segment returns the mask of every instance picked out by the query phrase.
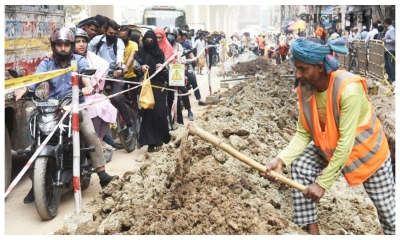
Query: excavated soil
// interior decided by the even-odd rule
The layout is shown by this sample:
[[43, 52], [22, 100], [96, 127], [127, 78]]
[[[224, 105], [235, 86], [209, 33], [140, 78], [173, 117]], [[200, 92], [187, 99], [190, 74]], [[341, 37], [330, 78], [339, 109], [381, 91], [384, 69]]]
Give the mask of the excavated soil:
[[[136, 160], [144, 162], [139, 172], [128, 171], [119, 179], [110, 183], [86, 208], [94, 216], [93, 221], [86, 222], [74, 227], [66, 225], [54, 233], [62, 235], [73, 234], [81, 235], [96, 234], [114, 235], [151, 234], [172, 235], [191, 234], [229, 234], [244, 235], [307, 234], [304, 226], [298, 226], [293, 223], [292, 197], [292, 188], [282, 183], [273, 183], [261, 177], [257, 171], [208, 142], [203, 141], [199, 136], [190, 136], [184, 126], [180, 126], [172, 133], [172, 140], [158, 152], [139, 156]], [[285, 63], [278, 67], [271, 67], [269, 71], [264, 71], [265, 79], [259, 76], [238, 84], [220, 96], [220, 103], [213, 107], [209, 106], [207, 112], [195, 122], [196, 126], [214, 135], [240, 152], [263, 165], [274, 158], [288, 143], [295, 132], [298, 112], [296, 97], [293, 87], [293, 79], [279, 76], [292, 74], [290, 67]], [[361, 186], [349, 187], [343, 177], [339, 177], [317, 206], [320, 230], [321, 234], [383, 234], [374, 207]], [[282, 174], [290, 178], [290, 168], [284, 168]], [[267, 67], [257, 60], [256, 65]]]
[[246, 62], [239, 62], [234, 66], [232, 68], [233, 71], [240, 74], [245, 75], [243, 76], [254, 75], [260, 72], [260, 71], [265, 72], [270, 72], [273, 67], [272, 61], [271, 59], [267, 59], [264, 57], [260, 57], [253, 60]]

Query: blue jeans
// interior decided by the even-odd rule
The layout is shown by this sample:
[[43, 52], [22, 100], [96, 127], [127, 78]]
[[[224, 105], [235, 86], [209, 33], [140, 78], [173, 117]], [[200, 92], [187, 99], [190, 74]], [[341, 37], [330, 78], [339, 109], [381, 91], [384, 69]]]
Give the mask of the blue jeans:
[[107, 131], [107, 132], [103, 138], [103, 141], [113, 147], [115, 147], [115, 143], [113, 138], [111, 137], [110, 132], [111, 131]]
[[395, 51], [393, 50], [389, 50], [389, 52], [385, 51], [384, 55], [385, 63], [385, 70], [388, 75], [388, 80], [391, 82], [395, 81], [395, 61], [396, 60], [392, 59], [392, 55], [395, 56]]

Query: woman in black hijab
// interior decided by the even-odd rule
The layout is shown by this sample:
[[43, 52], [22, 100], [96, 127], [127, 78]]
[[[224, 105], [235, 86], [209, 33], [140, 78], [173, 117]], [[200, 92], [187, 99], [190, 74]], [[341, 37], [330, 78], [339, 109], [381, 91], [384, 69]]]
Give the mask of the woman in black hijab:
[[[163, 143], [168, 143], [170, 139], [169, 131], [172, 129], [170, 122], [171, 117], [166, 101], [166, 93], [161, 91], [163, 89], [153, 87], [152, 89], [155, 101], [154, 109], [141, 109], [139, 112], [140, 127], [138, 141], [138, 149], [148, 144], [148, 152], [152, 152], [160, 150]], [[135, 59], [137, 63], [134, 67], [134, 71], [137, 76], [143, 76], [146, 71], [149, 71], [149, 77], [158, 69], [162, 67], [162, 65], [166, 60], [163, 52], [158, 45], [156, 35], [153, 31], [147, 31], [143, 38], [143, 44], [135, 55]], [[151, 85], [155, 86], [164, 87], [168, 81], [169, 67], [167, 65], [151, 79]]]

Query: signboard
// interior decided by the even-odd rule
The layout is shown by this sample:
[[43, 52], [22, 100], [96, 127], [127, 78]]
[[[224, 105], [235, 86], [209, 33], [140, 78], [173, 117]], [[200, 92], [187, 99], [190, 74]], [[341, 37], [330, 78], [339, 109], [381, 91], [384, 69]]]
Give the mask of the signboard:
[[184, 83], [185, 76], [184, 74], [185, 70], [185, 66], [182, 64], [172, 64], [170, 65], [169, 76], [169, 86], [185, 86], [185, 81]]

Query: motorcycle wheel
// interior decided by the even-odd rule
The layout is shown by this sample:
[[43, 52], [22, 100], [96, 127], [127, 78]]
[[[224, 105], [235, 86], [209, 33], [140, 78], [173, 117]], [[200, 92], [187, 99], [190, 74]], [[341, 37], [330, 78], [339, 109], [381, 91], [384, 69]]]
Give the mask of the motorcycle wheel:
[[136, 131], [131, 140], [127, 141], [126, 139], [127, 127], [124, 122], [123, 123], [122, 117], [118, 111], [117, 120], [117, 129], [120, 134], [120, 137], [121, 143], [124, 149], [129, 153], [135, 150], [136, 145], [138, 128], [137, 127], [137, 120], [136, 115], [130, 107], [128, 106], [130, 118], [132, 122], [133, 126], [133, 127]]
[[83, 190], [87, 189], [90, 185], [91, 176], [90, 175], [84, 178], [83, 178], [81, 174], [80, 179], [81, 177], [80, 185], [81, 183], [81, 190]]
[[43, 220], [50, 220], [54, 218], [57, 214], [60, 201], [60, 187], [55, 185], [56, 183], [56, 176], [57, 170], [56, 161], [54, 158], [46, 157], [38, 157], [35, 162], [34, 170], [33, 175], [33, 186], [35, 203], [37, 211], [40, 216]]
[[4, 126], [5, 130], [5, 189], [6, 191], [11, 182], [12, 166], [12, 161], [11, 146], [10, 137], [9, 135], [7, 126], [6, 125]]
[[219, 58], [217, 54], [215, 54], [214, 56], [213, 54], [212, 62], [212, 66], [217, 66], [215, 65], [219, 62]]

